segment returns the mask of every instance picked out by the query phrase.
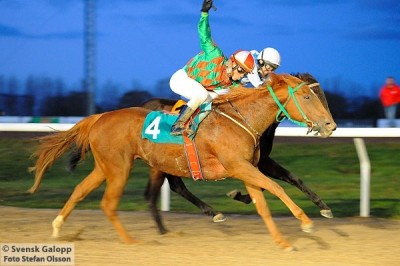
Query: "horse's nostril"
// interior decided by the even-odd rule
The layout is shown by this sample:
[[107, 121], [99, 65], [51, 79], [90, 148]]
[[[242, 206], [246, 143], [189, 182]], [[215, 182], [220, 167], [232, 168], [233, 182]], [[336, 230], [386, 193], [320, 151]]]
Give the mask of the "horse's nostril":
[[327, 122], [326, 125], [327, 128], [333, 131], [335, 131], [337, 126], [335, 122]]

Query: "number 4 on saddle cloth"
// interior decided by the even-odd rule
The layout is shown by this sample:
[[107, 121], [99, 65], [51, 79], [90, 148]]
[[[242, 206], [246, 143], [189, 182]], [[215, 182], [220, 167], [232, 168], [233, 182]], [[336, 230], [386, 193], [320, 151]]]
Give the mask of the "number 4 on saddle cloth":
[[211, 103], [203, 103], [196, 111], [189, 120], [185, 126], [190, 127], [195, 132], [191, 135], [187, 135], [186, 130], [182, 136], [174, 136], [170, 134], [171, 128], [180, 113], [175, 111], [185, 103], [180, 100], [175, 105], [171, 112], [163, 111], [153, 111], [148, 114], [145, 119], [142, 130], [142, 137], [156, 143], [163, 143], [184, 144], [186, 157], [193, 180], [203, 180], [203, 177], [195, 144], [193, 140], [201, 122], [209, 113], [211, 110]]

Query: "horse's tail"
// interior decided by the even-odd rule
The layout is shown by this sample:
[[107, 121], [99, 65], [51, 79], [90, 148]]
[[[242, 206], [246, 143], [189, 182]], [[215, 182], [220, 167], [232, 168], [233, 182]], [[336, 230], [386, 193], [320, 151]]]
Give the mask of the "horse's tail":
[[94, 114], [80, 121], [70, 129], [68, 131], [60, 132], [39, 138], [40, 144], [37, 150], [33, 153], [32, 157], [37, 158], [36, 161], [35, 166], [30, 168], [30, 172], [35, 172], [35, 179], [34, 184], [28, 191], [29, 193], [33, 193], [37, 191], [41, 183], [42, 178], [47, 169], [51, 167], [54, 162], [60, 157], [70, 148], [72, 144], [75, 144], [78, 149], [82, 151], [81, 157], [84, 157], [85, 151], [89, 149], [89, 141], [88, 136], [93, 125], [103, 114]]

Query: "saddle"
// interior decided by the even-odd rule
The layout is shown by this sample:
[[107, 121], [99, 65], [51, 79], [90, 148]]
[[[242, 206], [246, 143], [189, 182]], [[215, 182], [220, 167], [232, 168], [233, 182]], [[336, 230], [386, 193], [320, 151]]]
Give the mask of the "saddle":
[[[174, 113], [179, 114], [179, 113], [182, 108], [186, 103], [184, 100], [181, 99], [177, 101], [174, 105], [171, 110], [171, 113]], [[194, 115], [195, 116], [197, 112], [197, 109]], [[200, 106], [198, 109], [199, 111]]]
[[189, 136], [185, 130], [182, 136], [174, 136], [170, 135], [171, 128], [177, 117], [182, 106], [186, 104], [186, 102], [182, 100], [178, 100], [170, 111], [151, 111], [146, 117], [143, 126], [142, 133], [142, 137], [156, 143], [167, 143], [180, 144], [184, 145], [185, 154], [193, 180], [204, 180], [202, 172], [199, 158], [194, 140], [197, 131], [201, 122], [208, 114], [211, 110], [211, 103], [205, 103], [200, 106], [184, 126], [187, 127], [191, 127], [195, 133]]

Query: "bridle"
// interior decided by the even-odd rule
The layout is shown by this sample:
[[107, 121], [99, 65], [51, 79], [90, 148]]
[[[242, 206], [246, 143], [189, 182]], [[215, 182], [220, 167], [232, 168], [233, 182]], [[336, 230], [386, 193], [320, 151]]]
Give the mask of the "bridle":
[[[285, 103], [282, 105], [273, 90], [271, 86], [267, 87], [276, 104], [277, 104], [280, 110], [277, 114], [276, 117], [276, 122], [281, 122], [285, 119], [287, 119], [296, 124], [302, 126], [310, 128], [308, 125], [308, 123], [314, 124], [311, 122], [303, 111], [299, 103], [294, 94], [294, 93], [304, 85], [307, 83], [303, 82], [293, 88], [290, 86], [288, 86], [288, 97]], [[289, 113], [287, 112], [286, 107], [288, 103], [292, 98], [294, 102], [304, 121], [307, 121], [305, 122], [299, 121], [292, 119]], [[281, 116], [283, 112], [284, 116]]]
[[[308, 126], [308, 123], [311, 123], [313, 126], [313, 122], [309, 120], [300, 105], [294, 94], [299, 89], [307, 83], [302, 82], [294, 88], [288, 85], [288, 97], [285, 103], [281, 104], [279, 100], [273, 90], [271, 86], [267, 87], [271, 95], [275, 102], [278, 106], [280, 110], [276, 116], [276, 122], [280, 122], [287, 119], [298, 125], [308, 127], [308, 133], [312, 131], [312, 126]], [[233, 104], [228, 98], [226, 103], [229, 103], [233, 110], [237, 113], [244, 123], [239, 122], [234, 118], [227, 114], [221, 111], [218, 107], [214, 108], [215, 112], [227, 118], [245, 130], [253, 138], [254, 144], [254, 150], [258, 147], [261, 134], [257, 130], [253, 128], [247, 120]], [[302, 116], [305, 122], [294, 120], [290, 115], [286, 109], [287, 104], [292, 98], [298, 110]]]

